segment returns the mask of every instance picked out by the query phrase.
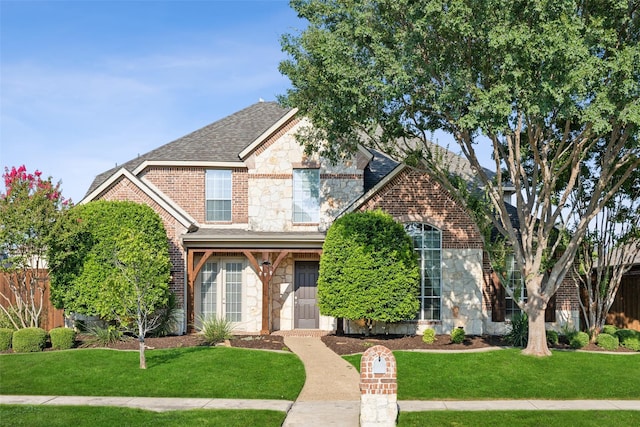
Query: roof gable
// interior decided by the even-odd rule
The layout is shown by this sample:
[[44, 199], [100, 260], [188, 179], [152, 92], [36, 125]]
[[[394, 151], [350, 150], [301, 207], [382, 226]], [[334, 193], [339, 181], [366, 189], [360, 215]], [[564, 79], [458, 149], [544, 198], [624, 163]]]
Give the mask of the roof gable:
[[239, 155], [244, 149], [252, 144], [273, 126], [290, 113], [291, 109], [282, 107], [275, 102], [259, 102], [215, 122], [178, 139], [168, 143], [97, 176], [87, 192], [87, 196], [121, 168], [132, 172], [140, 167], [143, 163], [170, 162], [220, 162], [224, 163], [241, 162]]

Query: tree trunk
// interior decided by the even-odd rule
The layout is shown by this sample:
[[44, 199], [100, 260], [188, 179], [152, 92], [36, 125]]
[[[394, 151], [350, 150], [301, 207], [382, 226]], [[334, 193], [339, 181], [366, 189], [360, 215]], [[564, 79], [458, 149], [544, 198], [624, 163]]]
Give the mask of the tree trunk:
[[545, 312], [546, 304], [541, 296], [537, 295], [531, 295], [528, 300], [525, 306], [525, 311], [528, 317], [528, 321], [529, 331], [527, 347], [522, 352], [523, 354], [537, 356], [552, 356], [547, 344], [545, 324]]
[[145, 348], [145, 344], [144, 339], [143, 337], [139, 339], [139, 353], [140, 365], [140, 369], [146, 369], [146, 365]]

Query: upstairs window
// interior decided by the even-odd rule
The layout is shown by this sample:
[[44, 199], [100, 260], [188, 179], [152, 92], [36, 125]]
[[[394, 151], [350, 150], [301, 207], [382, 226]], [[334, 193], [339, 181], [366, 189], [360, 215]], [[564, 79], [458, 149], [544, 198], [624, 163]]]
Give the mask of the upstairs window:
[[319, 223], [320, 203], [319, 198], [320, 178], [319, 169], [294, 169], [293, 174], [293, 223]]
[[231, 221], [231, 205], [232, 183], [230, 170], [206, 170], [206, 221], [215, 222], [227, 222]]

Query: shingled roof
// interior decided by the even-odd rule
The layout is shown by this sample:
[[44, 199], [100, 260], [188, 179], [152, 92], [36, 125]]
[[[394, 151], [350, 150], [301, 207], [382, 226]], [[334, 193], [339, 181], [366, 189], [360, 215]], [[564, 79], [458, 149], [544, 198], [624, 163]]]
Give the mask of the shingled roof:
[[187, 161], [236, 162], [240, 161], [238, 154], [288, 113], [292, 109], [284, 108], [275, 102], [259, 102], [204, 127], [176, 140], [170, 142], [125, 163], [102, 173], [97, 176], [87, 191], [86, 195], [90, 194], [116, 172], [122, 168], [132, 172], [145, 161]]

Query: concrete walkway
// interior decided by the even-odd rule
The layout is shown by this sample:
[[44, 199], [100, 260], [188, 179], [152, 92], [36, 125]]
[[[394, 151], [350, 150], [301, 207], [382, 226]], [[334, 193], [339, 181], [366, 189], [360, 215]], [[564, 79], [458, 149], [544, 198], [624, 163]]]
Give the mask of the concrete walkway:
[[353, 366], [325, 346], [318, 337], [303, 337], [285, 336], [284, 341], [286, 346], [301, 359], [305, 367], [306, 378], [304, 386], [298, 398], [291, 408], [283, 425], [285, 427], [320, 426], [359, 426], [360, 397], [359, 384], [359, 373]]

